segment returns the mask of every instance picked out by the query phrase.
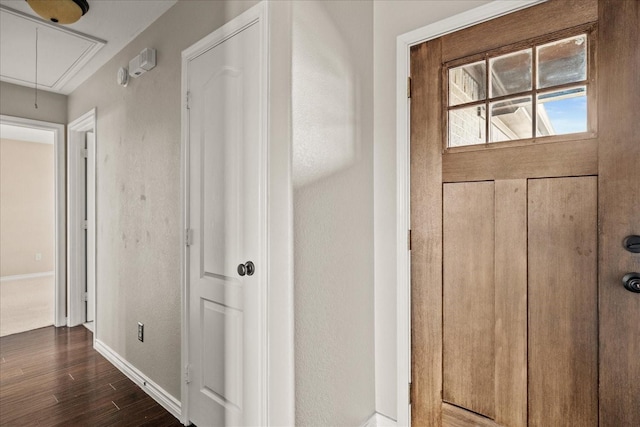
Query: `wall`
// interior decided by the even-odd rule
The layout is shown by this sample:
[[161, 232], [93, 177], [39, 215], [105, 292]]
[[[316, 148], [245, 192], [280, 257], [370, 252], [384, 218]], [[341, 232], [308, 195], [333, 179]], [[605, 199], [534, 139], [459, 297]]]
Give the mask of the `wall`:
[[45, 91], [38, 91], [38, 108], [36, 109], [34, 103], [35, 99], [34, 90], [35, 89], [16, 85], [5, 82], [0, 82], [0, 114], [5, 115], [62, 124], [67, 124], [67, 96]]
[[359, 425], [375, 411], [373, 293], [373, 128], [372, 115], [373, 75], [373, 2], [309, 1], [293, 2], [292, 91], [294, 213], [296, 425]]
[[[179, 1], [69, 96], [68, 115], [70, 121], [97, 106], [97, 293], [98, 307], [97, 314], [98, 338], [176, 398], [180, 399], [181, 298], [180, 271], [180, 232], [181, 56], [182, 51], [256, 3], [252, 1], [215, 2], [209, 1]], [[146, 47], [157, 48], [157, 67], [139, 78], [131, 80], [127, 88], [117, 86], [115, 79], [117, 70]], [[136, 326], [138, 321], [145, 323], [145, 342], [137, 341]]]
[[[0, 276], [7, 276], [49, 272], [54, 270], [54, 255], [55, 219], [54, 204], [54, 145], [5, 139], [0, 140]], [[36, 260], [36, 253], [41, 254], [41, 260]]]
[[375, 276], [375, 309], [376, 405], [377, 411], [396, 420], [396, 286], [396, 87], [396, 40], [397, 36], [487, 3], [487, 0], [469, 1], [451, 1], [447, 2], [435, 0], [415, 1], [393, 0], [375, 0], [374, 5], [374, 162]]

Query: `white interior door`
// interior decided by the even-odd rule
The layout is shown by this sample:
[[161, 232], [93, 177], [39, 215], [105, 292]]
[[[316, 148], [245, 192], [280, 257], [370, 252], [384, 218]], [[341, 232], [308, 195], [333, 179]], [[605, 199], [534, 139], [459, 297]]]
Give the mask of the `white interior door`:
[[76, 158], [76, 170], [74, 175], [75, 181], [72, 185], [74, 186], [76, 191], [75, 206], [75, 222], [74, 226], [76, 230], [76, 252], [75, 258], [77, 275], [69, 280], [76, 280], [79, 294], [75, 298], [80, 300], [81, 304], [78, 311], [78, 315], [80, 316], [79, 323], [87, 323], [87, 225], [87, 147], [86, 143], [87, 139], [86, 134], [73, 154]]
[[95, 212], [96, 168], [95, 163], [96, 141], [96, 112], [95, 108], [68, 124], [67, 147], [67, 206], [67, 298], [68, 326], [75, 326], [85, 323], [87, 327], [95, 331], [95, 225]]
[[85, 215], [87, 227], [85, 231], [86, 237], [86, 248], [85, 252], [86, 268], [86, 278], [85, 282], [86, 286], [86, 322], [93, 322], [95, 314], [95, 259], [93, 255], [95, 244], [95, 169], [95, 132], [86, 132], [86, 139], [87, 156], [85, 166], [85, 184], [86, 204]]
[[[264, 282], [261, 261], [261, 207], [259, 178], [261, 174], [260, 96], [260, 28], [254, 23], [188, 62], [187, 85], [189, 93], [188, 130], [189, 169], [188, 178], [188, 226], [191, 231], [191, 243], [188, 249], [189, 323], [189, 362], [190, 366], [189, 403], [189, 419], [198, 426], [261, 425], [261, 373], [260, 308]], [[254, 262], [255, 273], [240, 275], [239, 266], [246, 271], [248, 261]]]

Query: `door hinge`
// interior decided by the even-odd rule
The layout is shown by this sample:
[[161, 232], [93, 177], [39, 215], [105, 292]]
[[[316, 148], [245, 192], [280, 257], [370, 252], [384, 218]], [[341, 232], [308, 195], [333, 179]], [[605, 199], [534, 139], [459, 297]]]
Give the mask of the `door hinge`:
[[191, 93], [188, 91], [186, 94], [185, 104], [186, 108], [186, 109], [190, 109], [191, 99]]
[[84, 292], [83, 297], [83, 299], [85, 302], [88, 301], [88, 293], [86, 292]]
[[88, 220], [84, 219], [86, 220], [82, 220], [82, 229], [87, 230], [88, 228]]
[[187, 229], [185, 235], [185, 245], [187, 246], [191, 246], [193, 243], [193, 230], [191, 229]]
[[410, 381], [409, 386], [409, 405], [413, 404], [412, 403], [412, 395], [413, 397], [412, 388], [412, 384]]
[[81, 148], [80, 150], [80, 154], [82, 158], [88, 158], [88, 149], [86, 148]]
[[411, 98], [411, 77], [407, 77], [407, 98]]
[[408, 241], [408, 250], [411, 251], [412, 249], [412, 231], [410, 228], [408, 231], [407, 243]]
[[187, 364], [185, 368], [184, 378], [185, 382], [185, 383], [189, 384], [191, 381], [190, 370], [191, 372], [191, 365], [189, 364]]

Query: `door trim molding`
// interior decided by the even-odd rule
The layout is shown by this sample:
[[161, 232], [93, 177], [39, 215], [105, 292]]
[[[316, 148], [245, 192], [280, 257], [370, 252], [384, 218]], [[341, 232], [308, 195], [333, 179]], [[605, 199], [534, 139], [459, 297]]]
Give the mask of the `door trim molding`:
[[182, 66], [181, 151], [181, 208], [180, 254], [182, 311], [181, 364], [182, 373], [181, 392], [182, 423], [188, 424], [190, 417], [189, 391], [187, 381], [189, 365], [189, 256], [186, 244], [186, 231], [189, 227], [189, 181], [188, 74], [190, 61], [251, 25], [259, 25], [261, 49], [259, 53], [260, 69], [260, 132], [261, 138], [260, 165], [260, 242], [261, 254], [258, 262], [265, 267], [260, 270], [264, 290], [260, 296], [260, 362], [260, 415], [264, 425], [271, 425], [274, 418], [285, 419], [293, 425], [293, 402], [285, 398], [273, 398], [269, 390], [276, 390], [282, 395], [293, 398], [293, 368], [283, 376], [273, 368], [273, 360], [293, 360], [293, 346], [280, 347], [279, 337], [287, 336], [294, 326], [291, 317], [282, 322], [282, 317], [272, 320], [275, 313], [293, 313], [292, 293], [288, 291], [288, 298], [275, 300], [273, 296], [288, 284], [273, 281], [274, 273], [280, 274], [284, 264], [289, 267], [271, 248], [275, 245], [271, 239], [273, 224], [281, 219], [272, 217], [275, 203], [270, 194], [275, 184], [290, 185], [290, 181], [284, 183], [269, 166], [273, 158], [270, 123], [270, 36], [269, 1], [262, 1], [183, 51], [182, 56]]
[[407, 243], [407, 231], [411, 228], [410, 213], [410, 134], [409, 130], [410, 104], [407, 95], [407, 78], [410, 68], [410, 48], [415, 45], [522, 9], [546, 2], [547, 0], [498, 0], [400, 35], [396, 38], [396, 213], [396, 257], [397, 291], [396, 319], [397, 327], [396, 345], [397, 351], [397, 425], [411, 425], [411, 410], [409, 402], [409, 384], [411, 380], [411, 258]]
[[54, 136], [55, 206], [55, 258], [54, 263], [55, 269], [54, 326], [59, 327], [67, 325], [66, 310], [66, 238], [66, 196], [65, 177], [66, 173], [65, 154], [65, 125], [61, 124], [4, 115], [0, 115], [0, 123], [33, 128], [43, 130], [52, 131]]
[[[80, 144], [84, 142], [86, 132], [93, 131], [95, 136], [94, 140], [95, 148], [88, 153], [93, 153], [93, 158], [87, 157], [87, 183], [96, 182], [96, 171], [97, 123], [97, 112], [94, 108], [68, 124], [67, 131], [68, 148], [67, 152], [68, 162], [67, 176], [68, 194], [68, 235], [67, 239], [68, 283], [67, 297], [68, 301], [68, 326], [74, 326], [84, 323], [82, 291], [79, 287], [77, 277], [79, 273], [78, 268], [78, 246], [77, 241], [80, 237], [78, 232], [82, 219], [77, 216], [77, 181], [75, 175], [78, 166], [77, 161], [78, 157], [72, 155]], [[96, 259], [96, 211], [95, 200], [96, 188], [87, 188], [87, 243], [92, 240], [95, 246], [86, 248], [87, 258], [87, 281], [92, 282], [95, 290], [94, 295], [97, 294]], [[98, 331], [97, 324], [97, 297], [94, 297], [94, 320], [93, 331], [94, 347]], [[94, 205], [90, 206], [89, 191], [93, 192]], [[95, 267], [90, 272], [90, 266]], [[91, 234], [93, 239], [88, 238]]]

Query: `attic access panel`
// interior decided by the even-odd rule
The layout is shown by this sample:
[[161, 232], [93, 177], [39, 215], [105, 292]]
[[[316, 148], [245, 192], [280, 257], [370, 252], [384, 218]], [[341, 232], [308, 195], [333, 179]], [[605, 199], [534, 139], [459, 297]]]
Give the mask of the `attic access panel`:
[[36, 51], [36, 28], [38, 28], [38, 87], [47, 90], [58, 91], [107, 43], [96, 38], [64, 28], [0, 5], [0, 47], [3, 59], [0, 63], [0, 80], [24, 86], [31, 86], [35, 85]]

